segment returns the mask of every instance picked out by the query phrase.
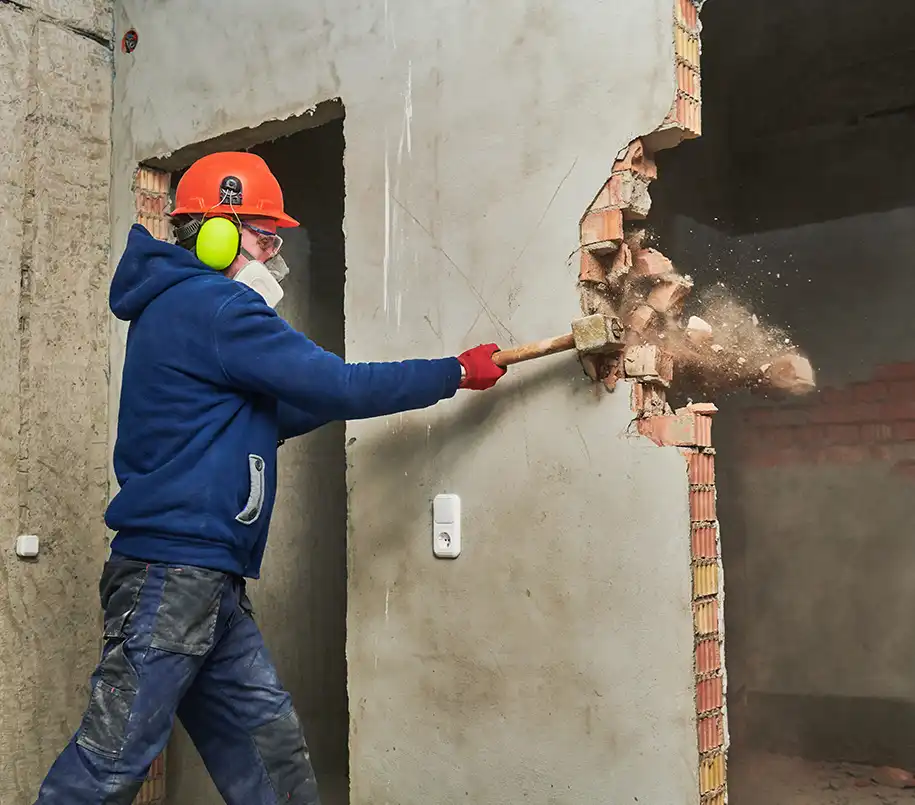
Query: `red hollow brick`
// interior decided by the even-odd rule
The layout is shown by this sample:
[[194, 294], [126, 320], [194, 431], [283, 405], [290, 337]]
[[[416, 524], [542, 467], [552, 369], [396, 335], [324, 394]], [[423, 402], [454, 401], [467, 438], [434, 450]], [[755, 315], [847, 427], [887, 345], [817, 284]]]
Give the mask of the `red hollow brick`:
[[627, 148], [620, 152], [612, 170], [613, 174], [628, 171], [632, 171], [636, 174], [650, 181], [657, 179], [658, 175], [656, 163], [640, 139], [635, 139]]
[[709, 489], [695, 488], [690, 491], [690, 510], [692, 522], [711, 522], [716, 520], [715, 489]]
[[692, 545], [692, 554], [694, 559], [711, 559], [718, 558], [717, 529], [713, 526], [694, 526], [692, 529], [691, 539]]
[[655, 416], [640, 419], [638, 425], [639, 432], [653, 441], [660, 446], [700, 447], [711, 446], [711, 417], [686, 411], [675, 415]]
[[672, 313], [678, 311], [693, 288], [692, 281], [678, 275], [672, 275], [670, 279], [658, 283], [649, 294], [646, 301], [650, 307], [662, 314]]
[[702, 714], [723, 708], [723, 681], [721, 677], [714, 677], [712, 678], [700, 681], [697, 685], [696, 695], [697, 699], [697, 713]]
[[660, 277], [674, 272], [673, 265], [670, 260], [657, 250], [649, 248], [650, 249], [641, 249], [633, 253], [633, 272], [639, 276], [656, 277]]
[[616, 250], [623, 239], [623, 219], [621, 211], [617, 209], [605, 209], [587, 213], [580, 224], [581, 246], [594, 250], [598, 246], [603, 250]]
[[605, 285], [607, 279], [605, 267], [603, 262], [598, 256], [591, 253], [585, 248], [580, 251], [580, 264], [579, 281]]
[[703, 676], [720, 670], [722, 666], [721, 645], [719, 638], [713, 638], [699, 641], [696, 645], [695, 656], [696, 673]]
[[694, 626], [696, 635], [702, 637], [717, 634], [719, 630], [719, 604], [717, 599], [695, 602], [693, 606], [694, 608]]
[[662, 384], [669, 385], [673, 377], [673, 359], [671, 355], [665, 352], [655, 345], [639, 345], [627, 347], [624, 354], [624, 366], [625, 372], [628, 377], [644, 379], [661, 382]]
[[697, 451], [689, 452], [687, 459], [689, 468], [689, 483], [696, 485], [714, 485], [715, 481], [715, 463], [713, 454], [707, 454]]
[[723, 718], [720, 713], [704, 718], [698, 720], [698, 731], [699, 749], [700, 753], [704, 753], [722, 746], [724, 741], [723, 722]]

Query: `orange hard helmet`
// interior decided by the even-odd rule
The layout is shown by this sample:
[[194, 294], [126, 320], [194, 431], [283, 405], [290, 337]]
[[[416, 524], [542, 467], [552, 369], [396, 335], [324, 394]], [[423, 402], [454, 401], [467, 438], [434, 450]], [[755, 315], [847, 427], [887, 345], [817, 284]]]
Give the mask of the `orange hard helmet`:
[[190, 166], [179, 181], [176, 191], [175, 208], [170, 215], [185, 214], [243, 216], [274, 219], [278, 227], [295, 227], [300, 224], [284, 212], [282, 191], [277, 180], [261, 157], [249, 152], [221, 152], [204, 156]]

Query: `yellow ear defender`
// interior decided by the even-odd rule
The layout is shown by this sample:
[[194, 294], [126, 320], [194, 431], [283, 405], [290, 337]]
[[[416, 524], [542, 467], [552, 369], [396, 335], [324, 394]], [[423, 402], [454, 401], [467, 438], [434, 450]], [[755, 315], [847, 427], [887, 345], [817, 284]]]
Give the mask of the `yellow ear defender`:
[[220, 217], [205, 219], [201, 225], [197, 234], [195, 252], [198, 259], [205, 265], [217, 271], [222, 271], [228, 268], [239, 254], [241, 245], [240, 230], [236, 223], [226, 218]]

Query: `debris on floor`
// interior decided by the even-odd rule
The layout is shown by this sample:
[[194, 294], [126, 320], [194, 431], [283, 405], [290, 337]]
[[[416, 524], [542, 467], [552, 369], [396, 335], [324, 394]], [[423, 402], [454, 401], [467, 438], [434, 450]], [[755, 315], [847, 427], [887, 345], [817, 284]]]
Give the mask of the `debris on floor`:
[[733, 752], [728, 762], [730, 799], [737, 805], [904, 805], [911, 805], [915, 800], [915, 776], [904, 770], [888, 768], [876, 768], [847, 763], [824, 763], [763, 753]]

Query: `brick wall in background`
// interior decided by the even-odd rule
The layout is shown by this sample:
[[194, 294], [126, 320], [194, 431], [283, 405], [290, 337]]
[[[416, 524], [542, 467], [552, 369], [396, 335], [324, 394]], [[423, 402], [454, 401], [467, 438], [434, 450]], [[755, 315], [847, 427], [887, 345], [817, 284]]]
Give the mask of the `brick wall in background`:
[[892, 463], [899, 472], [915, 476], [915, 362], [879, 366], [869, 380], [837, 389], [826, 388], [806, 400], [775, 406], [754, 407], [745, 411], [741, 430], [742, 456], [746, 465], [760, 467], [782, 467], [792, 465], [844, 465], [878, 461]]

